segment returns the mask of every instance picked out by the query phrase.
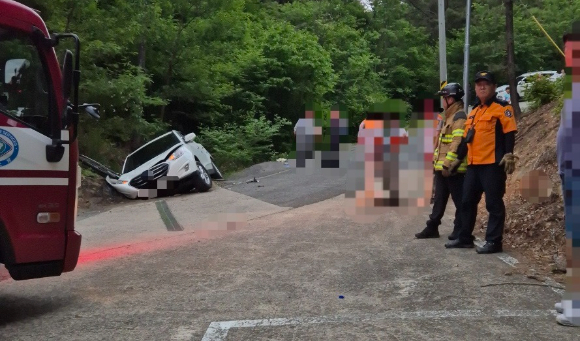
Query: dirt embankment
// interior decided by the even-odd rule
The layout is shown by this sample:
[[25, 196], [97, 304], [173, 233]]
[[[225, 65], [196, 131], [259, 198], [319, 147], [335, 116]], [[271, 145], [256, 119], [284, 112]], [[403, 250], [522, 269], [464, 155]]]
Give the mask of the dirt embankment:
[[92, 211], [98, 211], [113, 205], [129, 202], [129, 200], [122, 196], [107, 184], [103, 177], [93, 174], [83, 172], [80, 190], [79, 188], [78, 210], [80, 214]]
[[[515, 155], [519, 156], [516, 170], [513, 174], [508, 176], [507, 189], [504, 199], [506, 206], [506, 221], [504, 239], [504, 249], [510, 253], [519, 254], [518, 259], [521, 263], [518, 268], [523, 272], [529, 272], [532, 268], [544, 275], [554, 276], [557, 280], [561, 280], [566, 267], [564, 252], [565, 238], [565, 233], [561, 182], [557, 171], [556, 148], [556, 137], [560, 120], [559, 116], [553, 113], [556, 103], [550, 103], [522, 117], [518, 122], [518, 133], [516, 138]], [[544, 173], [549, 180], [545, 186], [550, 188], [549, 192], [544, 192], [544, 200], [525, 199], [522, 195], [522, 178], [532, 172], [538, 174]], [[488, 215], [485, 206], [485, 196], [480, 203], [476, 232], [484, 239]]]

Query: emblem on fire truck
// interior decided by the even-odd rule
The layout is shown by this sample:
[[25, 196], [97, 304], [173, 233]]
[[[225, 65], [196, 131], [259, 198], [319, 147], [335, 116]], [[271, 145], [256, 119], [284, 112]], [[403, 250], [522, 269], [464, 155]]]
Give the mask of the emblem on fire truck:
[[12, 162], [18, 155], [19, 147], [18, 141], [16, 139], [9, 131], [0, 128], [0, 167], [5, 166]]

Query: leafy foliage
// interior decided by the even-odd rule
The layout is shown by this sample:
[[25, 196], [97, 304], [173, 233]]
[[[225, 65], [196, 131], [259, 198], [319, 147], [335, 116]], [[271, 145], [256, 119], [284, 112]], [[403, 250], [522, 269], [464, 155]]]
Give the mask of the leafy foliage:
[[563, 93], [564, 76], [554, 81], [549, 80], [548, 77], [534, 77], [531, 82], [526, 92], [526, 97], [530, 98], [532, 103], [531, 108], [535, 109], [541, 106], [549, 103], [558, 99]]
[[[366, 109], [374, 103], [398, 98], [412, 104], [423, 98], [432, 98], [439, 87], [437, 0], [371, 0], [372, 10], [368, 10], [357, 0], [58, 0], [49, 1], [25, 0], [21, 2], [40, 10], [51, 32], [73, 31], [81, 38], [81, 102], [100, 102], [102, 119], [97, 125], [87, 119], [82, 120], [81, 152], [118, 170], [125, 154], [153, 137], [172, 128], [186, 133], [194, 131], [213, 153], [220, 168], [233, 169], [289, 152], [293, 145], [292, 124], [303, 115], [306, 103], [314, 103], [328, 111], [336, 103], [347, 109], [354, 135]], [[580, 15], [580, 0], [525, 0], [514, 4], [516, 73], [543, 70], [560, 70], [565, 67], [563, 58], [533, 20], [533, 15], [561, 48], [560, 37]], [[500, 84], [506, 84], [505, 18], [501, 0], [473, 1], [470, 34], [470, 52], [469, 79], [480, 69], [495, 71]], [[448, 81], [462, 82], [465, 23], [465, 0], [446, 0]], [[554, 99], [553, 88], [539, 83], [531, 95], [540, 103]], [[59, 57], [69, 45], [64, 44], [57, 49]]]
[[247, 118], [241, 125], [230, 123], [226, 123], [223, 127], [215, 128], [203, 129], [197, 141], [205, 146], [212, 155], [217, 165], [225, 171], [235, 170], [240, 167], [245, 167], [257, 163], [270, 160], [275, 157], [274, 146], [272, 142], [272, 138], [280, 133], [281, 127], [292, 124], [287, 119], [283, 119], [278, 116], [274, 117], [274, 124], [263, 116], [257, 118]]

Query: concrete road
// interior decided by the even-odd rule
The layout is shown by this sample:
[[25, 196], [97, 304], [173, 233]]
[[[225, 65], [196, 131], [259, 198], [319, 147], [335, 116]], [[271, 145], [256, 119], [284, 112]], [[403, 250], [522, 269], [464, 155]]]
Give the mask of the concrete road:
[[[230, 183], [206, 193], [148, 201], [122, 207], [78, 221], [84, 239], [81, 259], [76, 270], [60, 277], [18, 282], [7, 280], [0, 282], [0, 340], [9, 340], [340, 340], [580, 340], [580, 330], [557, 325], [551, 308], [562, 297], [549, 287], [530, 285], [539, 283], [512, 272], [509, 255], [477, 255], [474, 250], [445, 250], [443, 240], [413, 240], [413, 234], [422, 228], [427, 214], [412, 217], [386, 213], [373, 223], [356, 224], [344, 212], [343, 195], [333, 193], [341, 188], [341, 175], [323, 177], [328, 181], [314, 186], [315, 181], [307, 176], [295, 177], [281, 165], [268, 164], [257, 167], [262, 177], [255, 188]], [[443, 237], [450, 232], [450, 211], [441, 230]], [[238, 178], [245, 179], [257, 172], [249, 171]], [[305, 197], [301, 203], [298, 192]]]

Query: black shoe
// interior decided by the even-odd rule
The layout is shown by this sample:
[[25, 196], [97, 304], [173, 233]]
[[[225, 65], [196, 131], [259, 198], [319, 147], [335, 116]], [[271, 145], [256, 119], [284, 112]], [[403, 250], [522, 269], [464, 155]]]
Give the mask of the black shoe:
[[452, 241], [457, 239], [458, 237], [458, 233], [452, 232], [454, 233], [451, 233], [448, 237], [448, 239]]
[[486, 242], [484, 246], [476, 248], [476, 252], [479, 254], [489, 254], [503, 252], [502, 245], [503, 244], [499, 243]]
[[418, 233], [414, 234], [417, 239], [438, 238], [440, 237], [438, 230], [431, 229], [427, 227], [422, 231]]
[[456, 239], [446, 243], [445, 246], [447, 248], [472, 248], [475, 246], [473, 242], [474, 241], [469, 242], [465, 242], [460, 240], [461, 239]]

